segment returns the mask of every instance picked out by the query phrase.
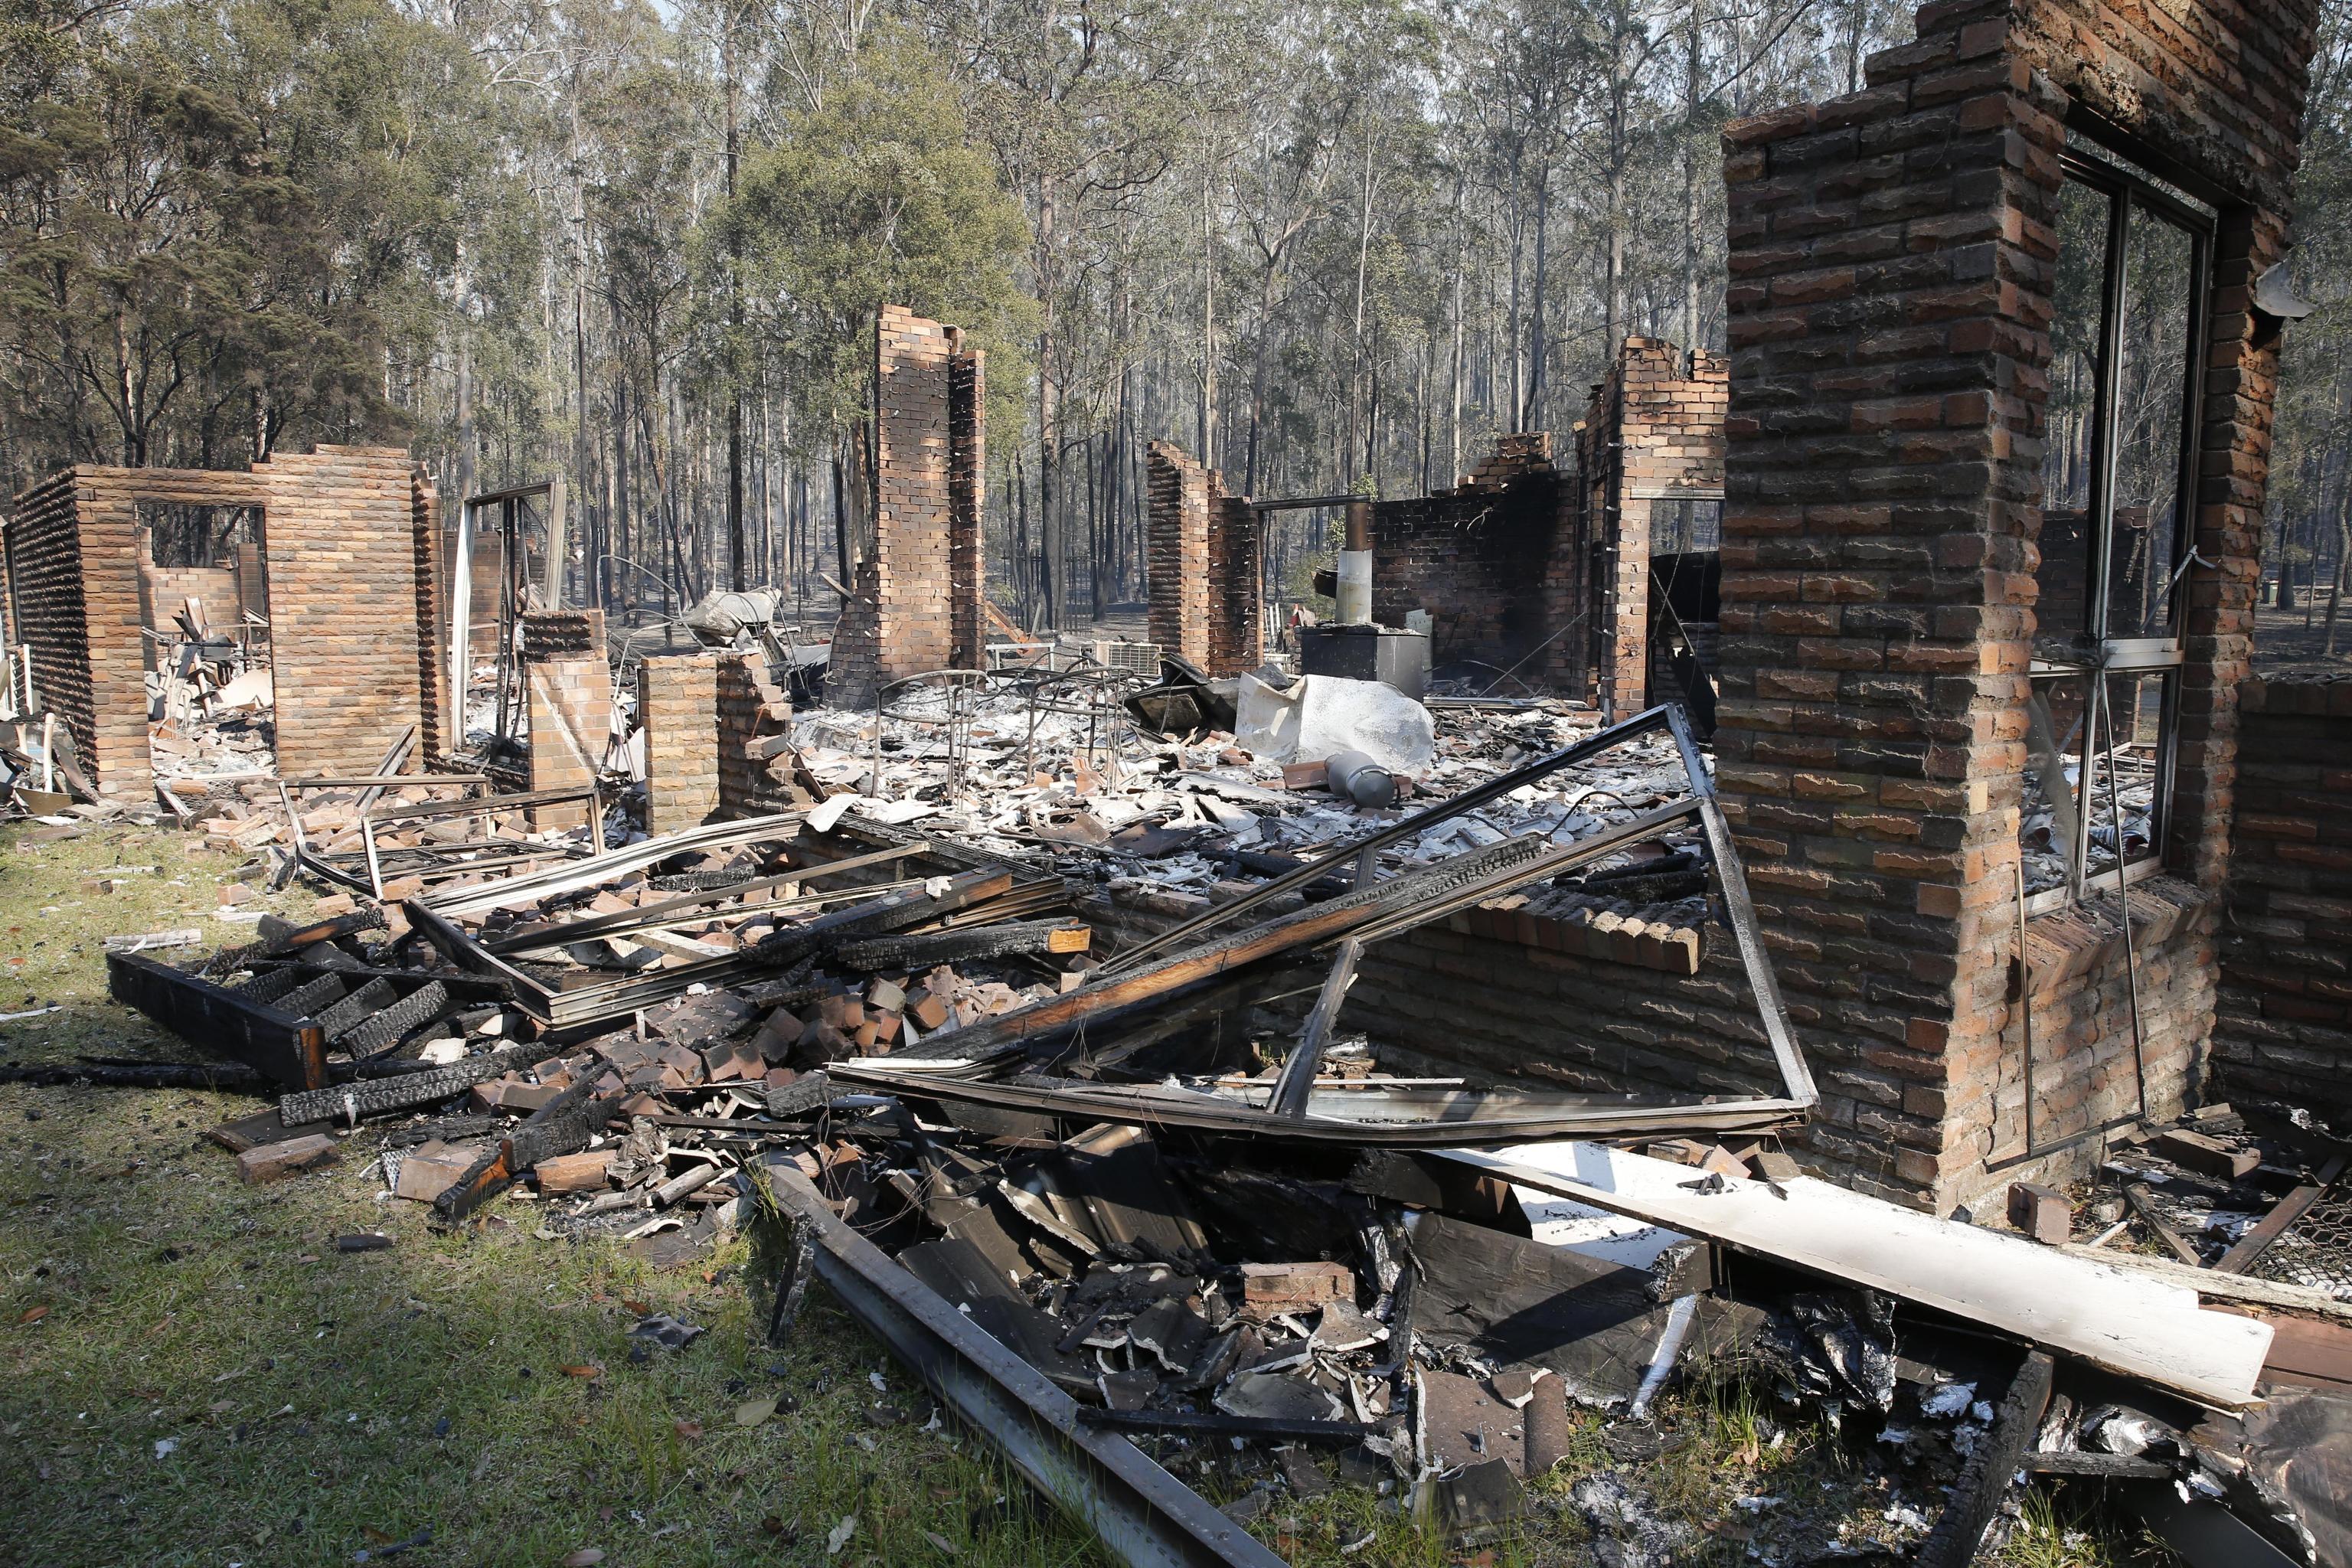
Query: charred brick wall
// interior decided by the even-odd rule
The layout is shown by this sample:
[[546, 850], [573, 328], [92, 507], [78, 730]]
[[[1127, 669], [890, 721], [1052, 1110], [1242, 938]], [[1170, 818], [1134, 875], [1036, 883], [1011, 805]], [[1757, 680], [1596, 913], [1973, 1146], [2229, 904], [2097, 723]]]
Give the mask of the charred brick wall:
[[2242, 751], [2220, 998], [2212, 1044], [2217, 1089], [2221, 1096], [2279, 1099], [2339, 1117], [2352, 1113], [2352, 676], [2251, 679], [2241, 687]]
[[730, 818], [785, 811], [808, 802], [793, 793], [787, 782], [794, 757], [788, 750], [768, 758], [751, 753], [761, 740], [784, 733], [793, 709], [786, 692], [768, 679], [763, 655], [730, 654], [719, 657], [715, 689], [718, 730], [719, 812]]
[[420, 719], [419, 756], [428, 760], [441, 757], [463, 741], [462, 723], [450, 722], [441, 629], [444, 623], [443, 589], [436, 552], [440, 536], [439, 503], [436, 488], [421, 466], [412, 467], [409, 477], [410, 552], [415, 622], [413, 631], [418, 681]]
[[842, 612], [828, 682], [835, 700], [852, 707], [869, 702], [879, 687], [914, 675], [950, 667], [967, 656], [979, 662], [982, 576], [980, 543], [984, 374], [980, 355], [961, 351], [961, 331], [887, 304], [877, 320], [874, 552], [852, 578], [853, 598]]
[[985, 589], [982, 503], [985, 491], [985, 355], [976, 350], [951, 353], [949, 373], [949, 557], [951, 662], [960, 668], [985, 668], [986, 627], [982, 606]]
[[1430, 615], [1432, 665], [1474, 660], [1499, 670], [1519, 666], [1518, 675], [1532, 684], [1542, 676], [1545, 660], [1525, 663], [1555, 630], [1554, 613], [1566, 600], [1553, 592], [1552, 574], [1566, 566], [1561, 542], [1561, 477], [1553, 467], [1548, 431], [1502, 436], [1496, 450], [1455, 489], [1423, 497], [1378, 502], [1373, 507], [1373, 616], [1380, 624], [1401, 626], [1414, 609]]
[[1246, 498], [1222, 495], [1213, 472], [1209, 476], [1208, 577], [1210, 604], [1208, 618], [1206, 673], [1215, 679], [1255, 669], [1264, 662], [1261, 539], [1257, 513]]
[[570, 610], [525, 612], [521, 618], [522, 658], [526, 664], [534, 664], [556, 658], [594, 653], [602, 657], [605, 651], [604, 615], [600, 610], [585, 608]]
[[720, 784], [718, 699], [719, 654], [651, 656], [641, 662], [638, 672], [638, 717], [644, 731], [647, 833], [658, 837], [712, 821], [719, 810]]
[[1147, 560], [1150, 582], [1147, 624], [1150, 638], [1165, 652], [1205, 668], [1211, 658], [1209, 627], [1211, 605], [1210, 496], [1213, 482], [1206, 468], [1172, 443], [1154, 440], [1147, 447]]
[[[102, 738], [93, 692], [93, 674], [77, 510], [78, 479], [69, 469], [16, 496], [5, 536], [9, 642], [31, 649], [35, 696], [70, 732], [78, 755], [103, 780], [130, 763], [112, 750], [119, 737], [111, 727]], [[139, 766], [145, 763], [144, 701], [136, 739]], [[12, 673], [12, 680], [22, 681], [21, 670]]]
[[[2210, 196], [2221, 214], [2206, 344], [2204, 465], [2191, 538], [2213, 570], [2188, 577], [2177, 792], [2165, 857], [2192, 900], [2217, 897], [2227, 854], [2236, 755], [2236, 686], [2245, 670], [2276, 353], [2247, 305], [2252, 279], [2280, 256], [2313, 22], [2310, 0], [2259, 6], [2221, 0], [2164, 7], [2141, 0], [1956, 0], [1920, 10], [1918, 42], [1873, 57], [1865, 90], [1727, 127], [1730, 384], [1719, 775], [1794, 1019], [1824, 1088], [1811, 1152], [1864, 1186], [1943, 1208], [1999, 1180], [1989, 1168], [2022, 1142], [2004, 1096], [2021, 1058], [2013, 877], [2021, 794], [2061, 150], [2068, 126], [2127, 141], [2134, 157]], [[2194, 1071], [2213, 995], [2210, 916], [2190, 911], [2137, 957], [2159, 974], [2140, 1012], [2151, 1110], [2162, 1114]], [[2108, 952], [2072, 978], [2066, 1037], [2084, 1042], [2036, 1075], [2037, 1096], [2080, 1093], [2083, 1125], [2133, 1109], [2137, 1075], [2114, 1071], [2131, 1037], [2115, 1033], [2119, 954]]]
[[1589, 635], [1562, 637], [1555, 660], [1555, 676], [1568, 690], [1600, 697], [1622, 716], [1648, 705], [1652, 602], [1652, 504], [1722, 494], [1729, 372], [1725, 357], [1702, 352], [1689, 356], [1664, 339], [1629, 336], [1598, 387], [1576, 432], [1578, 514], [1567, 555], [1574, 611], [1588, 617]]

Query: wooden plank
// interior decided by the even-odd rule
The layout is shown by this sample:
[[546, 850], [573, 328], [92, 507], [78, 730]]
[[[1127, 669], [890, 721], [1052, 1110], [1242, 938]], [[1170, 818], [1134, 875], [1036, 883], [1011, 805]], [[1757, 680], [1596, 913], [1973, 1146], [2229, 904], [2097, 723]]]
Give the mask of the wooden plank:
[[2198, 1309], [2195, 1292], [2143, 1277], [2109, 1260], [1936, 1217], [1812, 1179], [1800, 1178], [1772, 1185], [1735, 1177], [1709, 1176], [1719, 1190], [1694, 1191], [1690, 1169], [1594, 1143], [1559, 1142], [1448, 1152], [1441, 1155], [1544, 1193], [1552, 1193], [1890, 1294], [2226, 1408], [2252, 1403], [2273, 1330], [2260, 1320]]
[[2352, 1323], [2352, 1301], [2344, 1301], [2310, 1288], [2249, 1276], [2224, 1274], [2210, 1268], [2189, 1267], [2167, 1258], [2095, 1249], [2088, 1243], [2070, 1243], [2059, 1249], [2068, 1255], [2108, 1262], [2117, 1267], [2187, 1290], [2206, 1300], [2283, 1310]]
[[2317, 1173], [2315, 1183], [2297, 1186], [2233, 1245], [2213, 1267], [2219, 1273], [2243, 1274], [2285, 1230], [2301, 1218], [2341, 1175], [2347, 1161], [2341, 1154], [2332, 1157]]
[[2145, 1226], [2181, 1263], [2191, 1267], [2204, 1267], [2201, 1256], [2161, 1218], [2156, 1210], [2147, 1189], [2143, 1183], [2126, 1184], [2123, 1193], [2127, 1205]]

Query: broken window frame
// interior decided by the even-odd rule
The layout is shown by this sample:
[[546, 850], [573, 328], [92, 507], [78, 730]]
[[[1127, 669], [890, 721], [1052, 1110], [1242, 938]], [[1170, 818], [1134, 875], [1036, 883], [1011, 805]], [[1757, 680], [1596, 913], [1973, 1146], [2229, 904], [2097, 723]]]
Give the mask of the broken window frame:
[[[2108, 150], [2072, 133], [2060, 163], [2064, 182], [2099, 194], [2106, 205], [2087, 488], [2081, 548], [2084, 552], [2083, 621], [2071, 658], [2054, 654], [2037, 639], [2029, 662], [2027, 783], [2052, 779], [2053, 761], [2063, 769], [2067, 737], [2054, 736], [2050, 697], [2061, 688], [2075, 687], [2081, 717], [2074, 779], [2063, 799], [2044, 785], [2067, 866], [2063, 881], [2026, 898], [2028, 916], [2050, 912], [2162, 871], [2171, 822], [2184, 652], [2180, 583], [2196, 556], [2192, 541], [2202, 418], [2201, 345], [2207, 334], [2216, 214]], [[2164, 624], [2160, 635], [2113, 637], [2111, 596], [2120, 407], [2118, 375], [2131, 278], [2126, 265], [2134, 224], [2168, 223], [2189, 243], [2181, 392], [2169, 557], [2161, 563]], [[2095, 889], [2090, 863], [2090, 825], [2103, 803], [2114, 813], [2116, 722], [2110, 693], [2116, 681], [2162, 678], [2146, 851], [2127, 858], [2121, 816], [2109, 825], [2116, 837], [2114, 867], [2102, 868]]]
[[[1790, 1027], [1754, 915], [1738, 851], [1683, 710], [1663, 704], [1551, 754], [1335, 847], [1329, 855], [1142, 942], [1095, 967], [1085, 985], [976, 1026], [935, 1037], [927, 1049], [834, 1065], [835, 1079], [920, 1101], [990, 1107], [1097, 1121], [1183, 1127], [1304, 1142], [1433, 1147], [1516, 1143], [1576, 1136], [1761, 1131], [1802, 1121], [1820, 1097]], [[1236, 1096], [1148, 1084], [1104, 1086], [1008, 1074], [1031, 1046], [1099, 1018], [1178, 1005], [1190, 988], [1234, 976], [1265, 961], [1370, 943], [1447, 916], [1454, 909], [1610, 856], [1645, 836], [1694, 820], [1707, 842], [1726, 921], [1730, 925], [1781, 1092], [1732, 1099], [1562, 1094], [1526, 1091], [1361, 1089], [1293, 1087], [1286, 1110], [1270, 1084], [1263, 1106]], [[1523, 840], [1508, 839], [1216, 938], [1198, 938], [1311, 879], [1534, 779], [1660, 728], [1670, 731], [1689, 787], [1681, 799], [1517, 864], [1481, 871], [1479, 865]], [[1399, 907], [1382, 908], [1416, 875], [1433, 885]], [[1186, 978], [1156, 989], [1146, 981], [1150, 971], [1181, 972]], [[1328, 919], [1345, 904], [1371, 909], [1367, 920]]]

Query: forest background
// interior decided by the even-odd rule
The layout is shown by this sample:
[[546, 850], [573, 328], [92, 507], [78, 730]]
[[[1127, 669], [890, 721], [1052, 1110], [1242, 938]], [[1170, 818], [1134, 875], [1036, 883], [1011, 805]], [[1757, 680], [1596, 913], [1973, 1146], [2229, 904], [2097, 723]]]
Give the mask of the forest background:
[[[811, 616], [830, 614], [843, 541], [857, 521], [873, 312], [886, 300], [961, 326], [989, 353], [988, 544], [994, 593], [1028, 626], [1080, 623], [1143, 594], [1143, 448], [1157, 437], [1206, 455], [1240, 493], [1406, 495], [1452, 485], [1507, 430], [1550, 430], [1559, 451], [1615, 344], [1633, 332], [1719, 350], [1725, 275], [1719, 130], [1730, 119], [1853, 89], [1870, 53], [1913, 36], [1902, 0], [1126, 0], [1114, 10], [1049, 0], [0, 0], [0, 476], [12, 492], [67, 461], [223, 468], [317, 441], [409, 443], [448, 496], [566, 475], [584, 581], [602, 602], [677, 609], [717, 587], [772, 584]], [[2352, 27], [2331, 0], [2315, 62], [2294, 233], [2294, 273], [2317, 310], [2289, 331], [2271, 494], [2270, 567], [2305, 605], [2352, 562]], [[1323, 517], [1278, 514], [1266, 550], [1276, 585], [1298, 584], [1327, 541]]]

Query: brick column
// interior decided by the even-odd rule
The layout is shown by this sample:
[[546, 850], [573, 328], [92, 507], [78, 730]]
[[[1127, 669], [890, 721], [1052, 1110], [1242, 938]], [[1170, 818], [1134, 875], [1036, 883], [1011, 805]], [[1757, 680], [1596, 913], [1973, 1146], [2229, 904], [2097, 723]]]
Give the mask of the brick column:
[[[2311, 23], [2302, 0], [2263, 16], [2213, 0], [2214, 32], [2137, 29], [2095, 0], [1956, 0], [1921, 9], [1919, 42], [1873, 57], [1867, 90], [1727, 128], [1731, 376], [1718, 773], [1791, 1010], [1825, 1097], [1807, 1136], [1812, 1157], [1890, 1196], [1939, 1208], [2003, 1178], [1989, 1167], [2022, 1148], [2021, 1029], [2011, 999], [2015, 865], [2037, 542], [2063, 120], [2080, 106], [2221, 197], [2195, 542], [2221, 569], [2189, 575], [2178, 775], [2166, 886], [2135, 897], [2150, 1110], [2163, 1115], [2189, 1086], [2212, 1001], [2211, 910], [2225, 857], [2235, 748], [2234, 683], [2243, 669], [2274, 355], [2246, 300], [2252, 280], [2278, 254]], [[2063, 965], [2065, 984], [2036, 999], [2037, 1104], [2044, 1140], [2131, 1109], [2135, 1076], [2122, 957], [2076, 917], [2053, 918], [2033, 932], [2037, 986]]]
[[972, 351], [954, 353], [950, 360], [948, 413], [949, 468], [948, 502], [950, 635], [950, 661], [959, 668], [975, 669], [985, 668], [986, 619], [984, 615], [983, 499], [985, 491], [985, 354]]
[[645, 733], [647, 833], [659, 837], [713, 819], [719, 801], [719, 732], [717, 704], [719, 655], [698, 654], [648, 657], [638, 666], [638, 716]]
[[946, 667], [952, 662], [950, 563], [949, 350], [948, 329], [892, 305], [880, 311], [877, 340], [877, 560], [879, 567], [880, 676], [886, 681]]
[[1952, 1180], [1982, 1161], [2010, 1009], [2007, 989], [2033, 533], [2041, 491], [2039, 438], [2060, 128], [2054, 96], [2004, 54], [1999, 31], [1963, 50], [1958, 21], [1914, 47], [1874, 56], [1868, 91], [1731, 126], [1725, 133], [1730, 209], [1728, 489], [1725, 518], [1719, 777], [1788, 1000], [1825, 1096], [1807, 1139], [1816, 1158], [1845, 1167], [1859, 1185], [1933, 1205]]
[[1212, 472], [1208, 478], [1207, 574], [1206, 673], [1216, 679], [1255, 669], [1264, 662], [1264, 616], [1261, 569], [1261, 540], [1257, 514], [1246, 498], [1223, 496]]
[[529, 694], [530, 788], [534, 791], [583, 787], [595, 781], [612, 728], [613, 681], [609, 666], [601, 651], [551, 655], [526, 664]]
[[1164, 651], [1205, 668], [1211, 657], [1209, 626], [1210, 610], [1209, 476], [1202, 467], [1172, 443], [1153, 440], [1147, 448], [1149, 604], [1147, 621], [1150, 639]]

